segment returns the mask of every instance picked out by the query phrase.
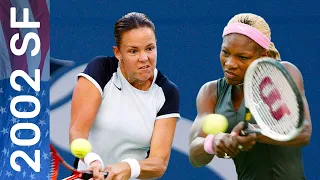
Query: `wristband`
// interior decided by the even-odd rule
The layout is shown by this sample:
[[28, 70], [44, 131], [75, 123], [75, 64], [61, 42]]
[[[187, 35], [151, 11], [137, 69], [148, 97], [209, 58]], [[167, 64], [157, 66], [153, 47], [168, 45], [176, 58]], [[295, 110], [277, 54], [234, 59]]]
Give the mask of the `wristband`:
[[103, 162], [101, 158], [98, 154], [91, 152], [90, 152], [85, 156], [84, 161], [87, 167], [89, 167], [92, 162], [97, 160], [98, 161], [100, 162], [102, 167], [100, 168], [104, 169], [104, 165]]
[[213, 144], [214, 136], [213, 134], [209, 134], [205, 139], [204, 146], [204, 150], [209, 154], [215, 155], [213, 154], [215, 154], [213, 148]]
[[125, 159], [120, 162], [124, 162], [128, 163], [131, 169], [131, 174], [130, 178], [135, 179], [140, 175], [140, 171], [141, 171], [140, 165], [138, 161], [136, 159], [128, 158], [129, 159]]

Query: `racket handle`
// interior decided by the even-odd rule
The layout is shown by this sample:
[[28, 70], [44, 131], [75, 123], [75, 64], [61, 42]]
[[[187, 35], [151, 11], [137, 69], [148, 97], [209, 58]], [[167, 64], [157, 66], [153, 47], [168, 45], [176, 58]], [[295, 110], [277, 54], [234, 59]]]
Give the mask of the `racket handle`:
[[241, 130], [240, 135], [240, 136], [244, 136], [248, 135], [248, 132], [246, 131], [250, 130], [248, 128], [248, 121], [244, 121], [244, 128]]
[[241, 136], [245, 136], [249, 133], [247, 133], [248, 129], [248, 123], [251, 119], [251, 115], [252, 116], [250, 112], [249, 108], [246, 108], [245, 117], [243, 128], [243, 130], [241, 130], [240, 135]]
[[260, 134], [261, 132], [261, 130], [259, 129], [244, 129], [246, 130], [241, 130], [240, 134], [241, 136], [245, 136], [252, 133]]
[[245, 117], [244, 125], [243, 129], [247, 129], [248, 127], [248, 123], [251, 119], [251, 115], [252, 116], [250, 112], [249, 108], [246, 108]]
[[246, 130], [241, 130], [239, 135], [242, 136], [246, 136], [247, 135]]
[[[81, 179], [86, 180], [88, 180], [93, 177], [93, 175], [91, 171], [82, 171], [82, 174]], [[108, 175], [108, 172], [104, 172], [104, 177], [105, 179]]]

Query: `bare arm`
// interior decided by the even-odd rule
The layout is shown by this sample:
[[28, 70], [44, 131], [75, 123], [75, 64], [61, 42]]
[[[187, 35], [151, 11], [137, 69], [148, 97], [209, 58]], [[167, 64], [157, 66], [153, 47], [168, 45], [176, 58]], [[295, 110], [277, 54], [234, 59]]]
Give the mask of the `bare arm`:
[[90, 81], [83, 77], [80, 77], [77, 83], [73, 93], [71, 109], [71, 119], [69, 131], [69, 141], [70, 143], [75, 139], [79, 138], [88, 139], [89, 133], [102, 99], [99, 91]]
[[214, 113], [214, 111], [217, 99], [216, 96], [217, 81], [213, 81], [205, 84], [201, 87], [198, 94], [196, 103], [198, 114], [191, 128], [189, 136], [189, 142], [190, 146], [189, 153], [189, 159], [191, 163], [194, 167], [199, 167], [204, 166], [209, 163], [210, 163], [214, 156], [215, 155], [211, 155], [204, 151], [204, 141], [205, 139], [201, 129], [202, 121], [202, 117], [207, 114]]
[[283, 146], [299, 147], [308, 145], [311, 137], [312, 131], [312, 127], [309, 108], [304, 89], [303, 79], [301, 74], [297, 67], [292, 64], [288, 62], [282, 62], [282, 64], [288, 71], [297, 85], [300, 92], [302, 96], [304, 104], [304, 116], [303, 129], [297, 137], [290, 141], [286, 142], [282, 142], [276, 141], [262, 135], [258, 135], [258, 142], [276, 145]]
[[176, 119], [178, 118], [168, 118], [164, 119], [159, 119], [155, 121], [155, 124], [151, 142], [150, 149], [150, 153], [148, 158], [139, 162], [140, 164], [141, 170], [140, 174], [138, 178], [141, 179], [159, 178], [163, 175], [167, 168], [168, 163], [170, 156], [171, 148], [175, 130], [176, 126]]

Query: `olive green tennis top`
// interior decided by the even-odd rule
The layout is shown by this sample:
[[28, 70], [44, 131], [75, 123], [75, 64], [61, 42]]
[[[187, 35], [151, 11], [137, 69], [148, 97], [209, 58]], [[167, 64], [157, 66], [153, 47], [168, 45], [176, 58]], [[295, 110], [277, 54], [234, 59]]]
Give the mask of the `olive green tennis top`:
[[[233, 160], [235, 164], [239, 180], [286, 180], [298, 180], [305, 179], [302, 158], [302, 148], [286, 147], [282, 147], [268, 144], [256, 143], [253, 148], [248, 151], [241, 151]], [[231, 98], [231, 92], [232, 86], [228, 84], [224, 78], [218, 80], [217, 85], [217, 103], [215, 109], [215, 113], [224, 115], [228, 120], [229, 125], [227, 131], [229, 133], [231, 132], [234, 126], [245, 118], [245, 106], [244, 99], [238, 111], [235, 111]], [[254, 119], [248, 123], [255, 123]]]

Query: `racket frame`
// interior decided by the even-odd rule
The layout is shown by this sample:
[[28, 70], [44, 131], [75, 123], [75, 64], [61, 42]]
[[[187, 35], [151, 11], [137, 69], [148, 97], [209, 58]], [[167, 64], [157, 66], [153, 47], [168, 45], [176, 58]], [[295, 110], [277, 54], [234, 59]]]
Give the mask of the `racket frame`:
[[[289, 73], [281, 64], [278, 60], [273, 59], [269, 57], [264, 57], [256, 60], [252, 62], [246, 71], [245, 75], [244, 84], [244, 95], [246, 110], [246, 115], [244, 128], [246, 133], [257, 133], [261, 132], [263, 135], [275, 140], [280, 141], [289, 141], [296, 137], [301, 131], [302, 130], [302, 126], [304, 119], [304, 109], [303, 100], [299, 90], [296, 84]], [[299, 110], [300, 110], [299, 117], [299, 121], [296, 129], [291, 131], [290, 133], [286, 135], [282, 135], [277, 133], [274, 133], [261, 119], [259, 114], [254, 112], [250, 112], [250, 109], [252, 109], [254, 105], [253, 104], [249, 104], [247, 100], [250, 98], [248, 93], [251, 87], [247, 84], [251, 84], [253, 77], [254, 79], [253, 74], [255, 70], [260, 63], [268, 63], [276, 67], [284, 76], [287, 80], [291, 86], [296, 96]], [[251, 130], [247, 129], [249, 119], [250, 121], [251, 119], [251, 113], [255, 120], [258, 125], [259, 125], [260, 129], [253, 129]]]
[[[88, 171], [80, 171], [74, 168], [65, 161], [54, 147], [51, 143], [50, 145], [50, 151], [52, 154], [52, 156], [55, 156], [57, 157], [56, 162], [57, 160], [58, 162], [58, 164], [54, 164], [55, 166], [59, 166], [59, 162], [60, 163], [66, 168], [74, 174], [68, 177], [63, 179], [64, 180], [72, 180], [81, 178], [84, 179], [90, 179], [92, 176], [92, 172]], [[104, 172], [104, 177], [106, 178], [108, 176], [108, 172]], [[52, 173], [56, 173], [56, 177], [57, 176], [57, 172], [50, 172], [52, 176]], [[53, 180], [57, 180], [55, 179], [51, 179], [53, 178], [51, 175], [50, 179]], [[51, 161], [55, 161], [55, 160], [53, 160]], [[59, 169], [58, 167], [57, 170]], [[52, 158], [54, 157], [50, 157]]]

